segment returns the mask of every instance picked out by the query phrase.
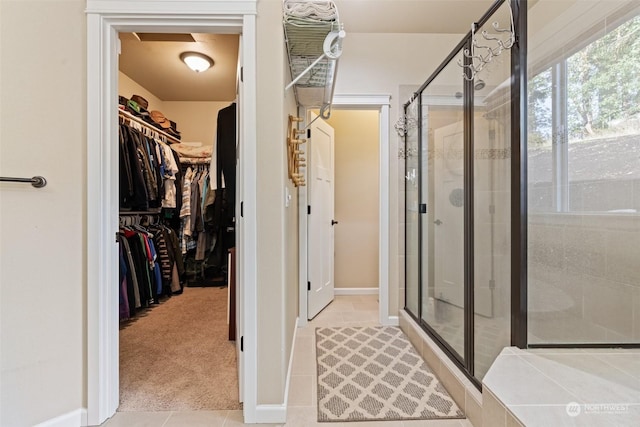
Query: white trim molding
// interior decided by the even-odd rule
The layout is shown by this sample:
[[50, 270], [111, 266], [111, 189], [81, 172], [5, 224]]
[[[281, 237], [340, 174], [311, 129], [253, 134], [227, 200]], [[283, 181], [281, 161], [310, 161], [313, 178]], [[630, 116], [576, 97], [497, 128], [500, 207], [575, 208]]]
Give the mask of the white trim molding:
[[255, 410], [256, 418], [260, 420], [259, 423], [270, 424], [282, 424], [286, 423], [287, 413], [287, 405], [283, 403], [284, 404], [265, 404], [257, 405]]
[[243, 339], [244, 349], [242, 358], [243, 366], [243, 414], [245, 423], [263, 422], [257, 415], [257, 328], [258, 321], [257, 280], [257, 165], [257, 68], [256, 53], [257, 49], [256, 18], [255, 14], [245, 14], [243, 18], [242, 51], [243, 83], [242, 97], [238, 102], [245, 122], [241, 124], [241, 140], [240, 161], [243, 166], [242, 172], [243, 176], [239, 195], [244, 205], [244, 214], [239, 222], [242, 227], [242, 241], [237, 245], [242, 257], [242, 265], [238, 267], [242, 270], [243, 284], [242, 296], [244, 300], [242, 316]]
[[87, 413], [86, 409], [81, 408], [48, 420], [38, 424], [34, 427], [70, 427], [87, 426]]
[[[298, 246], [299, 284], [298, 327], [303, 327], [307, 325], [308, 321], [308, 296], [307, 292], [308, 270], [308, 237], [307, 233], [308, 223], [308, 215], [307, 208], [308, 198], [306, 185], [298, 187]], [[306, 117], [306, 113], [304, 107], [298, 107], [298, 117]], [[302, 166], [301, 171], [306, 177], [306, 167]]]
[[230, 33], [242, 34], [243, 46], [241, 58], [243, 64], [244, 88], [239, 104], [244, 120], [240, 131], [243, 148], [240, 152], [245, 172], [239, 191], [245, 206], [244, 212], [242, 240], [239, 244], [238, 268], [243, 279], [242, 316], [244, 351], [242, 355], [244, 371], [243, 380], [243, 402], [245, 423], [254, 423], [262, 420], [256, 419], [257, 393], [257, 300], [256, 292], [257, 274], [255, 267], [257, 256], [256, 171], [256, 0], [189, 0], [183, 1], [87, 0], [87, 206], [87, 425], [99, 425], [115, 413], [119, 402], [118, 294], [116, 284], [118, 271], [117, 245], [114, 238], [118, 225], [118, 178], [117, 109], [118, 60], [117, 55], [118, 32], [132, 32], [136, 31], [159, 32]]
[[87, 13], [104, 14], [134, 14], [138, 15], [142, 14], [153, 15], [176, 15], [176, 11], [182, 10], [182, 14], [189, 13], [193, 15], [237, 15], [256, 14], [256, 0], [177, 0], [161, 1], [153, 0], [141, 1], [119, 0], [87, 0]]
[[333, 99], [332, 106], [338, 106], [338, 109], [355, 109], [359, 110], [368, 109], [378, 110], [383, 106], [390, 106], [391, 95], [364, 94], [360, 95], [350, 95], [346, 94], [344, 95], [335, 95]]
[[[261, 422], [278, 422], [285, 423], [286, 419], [288, 403], [289, 392], [292, 373], [292, 368], [294, 360], [295, 349], [297, 333], [297, 330], [299, 326], [299, 318], [296, 318], [296, 320], [293, 331], [292, 342], [287, 373], [285, 381], [285, 385], [284, 400], [283, 405], [285, 409], [284, 415], [281, 421], [265, 421], [261, 418]], [[259, 405], [257, 409], [261, 409], [263, 405]], [[266, 412], [271, 414], [271, 410]], [[273, 406], [279, 406], [278, 404]]]
[[379, 295], [379, 287], [335, 287], [334, 290], [335, 295]]
[[380, 113], [379, 128], [381, 141], [379, 149], [380, 166], [379, 177], [380, 194], [379, 205], [379, 280], [380, 304], [379, 317], [381, 325], [391, 325], [389, 314], [389, 306], [390, 256], [393, 256], [389, 252], [390, 214], [389, 209], [390, 203], [390, 150], [389, 146], [390, 142], [389, 138], [390, 126], [390, 95], [386, 104], [381, 104]]

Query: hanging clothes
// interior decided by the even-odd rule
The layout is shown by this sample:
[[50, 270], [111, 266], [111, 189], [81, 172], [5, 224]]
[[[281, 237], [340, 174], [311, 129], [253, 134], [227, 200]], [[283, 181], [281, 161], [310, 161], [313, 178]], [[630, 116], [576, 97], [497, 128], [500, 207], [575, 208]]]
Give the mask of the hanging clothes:
[[225, 188], [228, 200], [226, 214], [227, 219], [232, 221], [235, 216], [236, 173], [236, 155], [237, 147], [236, 124], [236, 102], [218, 111], [217, 122], [216, 150], [217, 164], [217, 189]]
[[152, 139], [141, 131], [133, 128], [126, 124], [119, 124], [119, 135], [120, 153], [119, 157], [120, 167], [120, 210], [146, 211], [152, 208], [176, 208], [178, 203], [176, 186], [175, 182], [179, 173], [178, 161], [174, 152], [164, 142]]
[[184, 267], [175, 231], [165, 225], [157, 223], [147, 226], [136, 225], [122, 227], [117, 235], [120, 243], [121, 306], [120, 313], [122, 319], [134, 316], [137, 310], [159, 303], [161, 297], [173, 295], [182, 292], [184, 272]]
[[213, 238], [213, 247], [207, 258], [207, 264], [219, 270], [221, 276], [227, 278], [227, 258], [228, 250], [235, 245], [235, 223], [236, 163], [237, 144], [236, 125], [236, 104], [232, 103], [218, 112], [217, 119], [216, 150], [216, 164], [215, 175], [215, 196], [208, 215], [212, 218]]
[[[210, 174], [210, 161], [213, 151], [213, 146], [194, 147], [181, 144], [168, 145], [158, 140], [139, 123], [123, 123], [119, 126], [121, 211], [160, 211], [164, 223], [171, 225], [175, 231], [171, 231], [150, 227], [144, 230], [128, 228], [123, 229], [122, 245], [124, 261], [129, 275], [126, 279], [130, 314], [157, 302], [159, 296], [181, 291], [186, 279], [189, 284], [199, 286], [206, 282], [208, 277], [225, 278], [226, 256], [211, 256], [214, 251], [221, 254], [223, 240], [218, 237], [219, 232], [233, 227], [233, 223], [223, 218], [234, 216], [227, 208], [216, 211], [216, 174]], [[231, 177], [228, 167], [223, 173], [221, 168], [220, 183], [228, 182], [235, 187], [235, 177]], [[230, 151], [225, 149], [225, 158], [235, 158], [235, 141]], [[226, 124], [232, 126], [235, 136], [235, 111], [232, 120]], [[224, 124], [221, 139], [227, 132]], [[227, 107], [220, 117], [229, 112]], [[219, 203], [228, 203], [224, 197]], [[149, 265], [143, 268], [143, 261]]]

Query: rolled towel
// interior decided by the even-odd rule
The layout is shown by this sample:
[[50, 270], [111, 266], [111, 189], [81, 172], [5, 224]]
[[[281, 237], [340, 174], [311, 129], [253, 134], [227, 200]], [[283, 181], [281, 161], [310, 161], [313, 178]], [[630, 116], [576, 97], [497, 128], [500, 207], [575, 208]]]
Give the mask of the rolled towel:
[[335, 5], [332, 1], [311, 1], [289, 0], [285, 0], [283, 6], [285, 15], [295, 16], [301, 18], [308, 18], [325, 21], [335, 21], [338, 17]]

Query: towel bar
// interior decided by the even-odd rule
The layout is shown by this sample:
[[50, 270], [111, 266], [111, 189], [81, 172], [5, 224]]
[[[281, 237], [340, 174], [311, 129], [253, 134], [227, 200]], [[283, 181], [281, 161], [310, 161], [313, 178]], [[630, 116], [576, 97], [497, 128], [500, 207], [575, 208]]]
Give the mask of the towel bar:
[[0, 181], [8, 182], [12, 182], [31, 183], [33, 187], [37, 188], [41, 188], [46, 186], [47, 182], [45, 178], [41, 176], [35, 176], [31, 178], [26, 178], [4, 177], [0, 177]]

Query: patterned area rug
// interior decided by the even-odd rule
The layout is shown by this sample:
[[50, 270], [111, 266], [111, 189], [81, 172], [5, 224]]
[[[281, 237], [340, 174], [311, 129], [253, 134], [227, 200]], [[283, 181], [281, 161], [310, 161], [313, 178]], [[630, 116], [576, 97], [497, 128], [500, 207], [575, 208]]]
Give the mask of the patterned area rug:
[[337, 328], [316, 328], [317, 371], [318, 375], [318, 422], [342, 421], [357, 421], [465, 418], [462, 412], [398, 327], [341, 327]]

